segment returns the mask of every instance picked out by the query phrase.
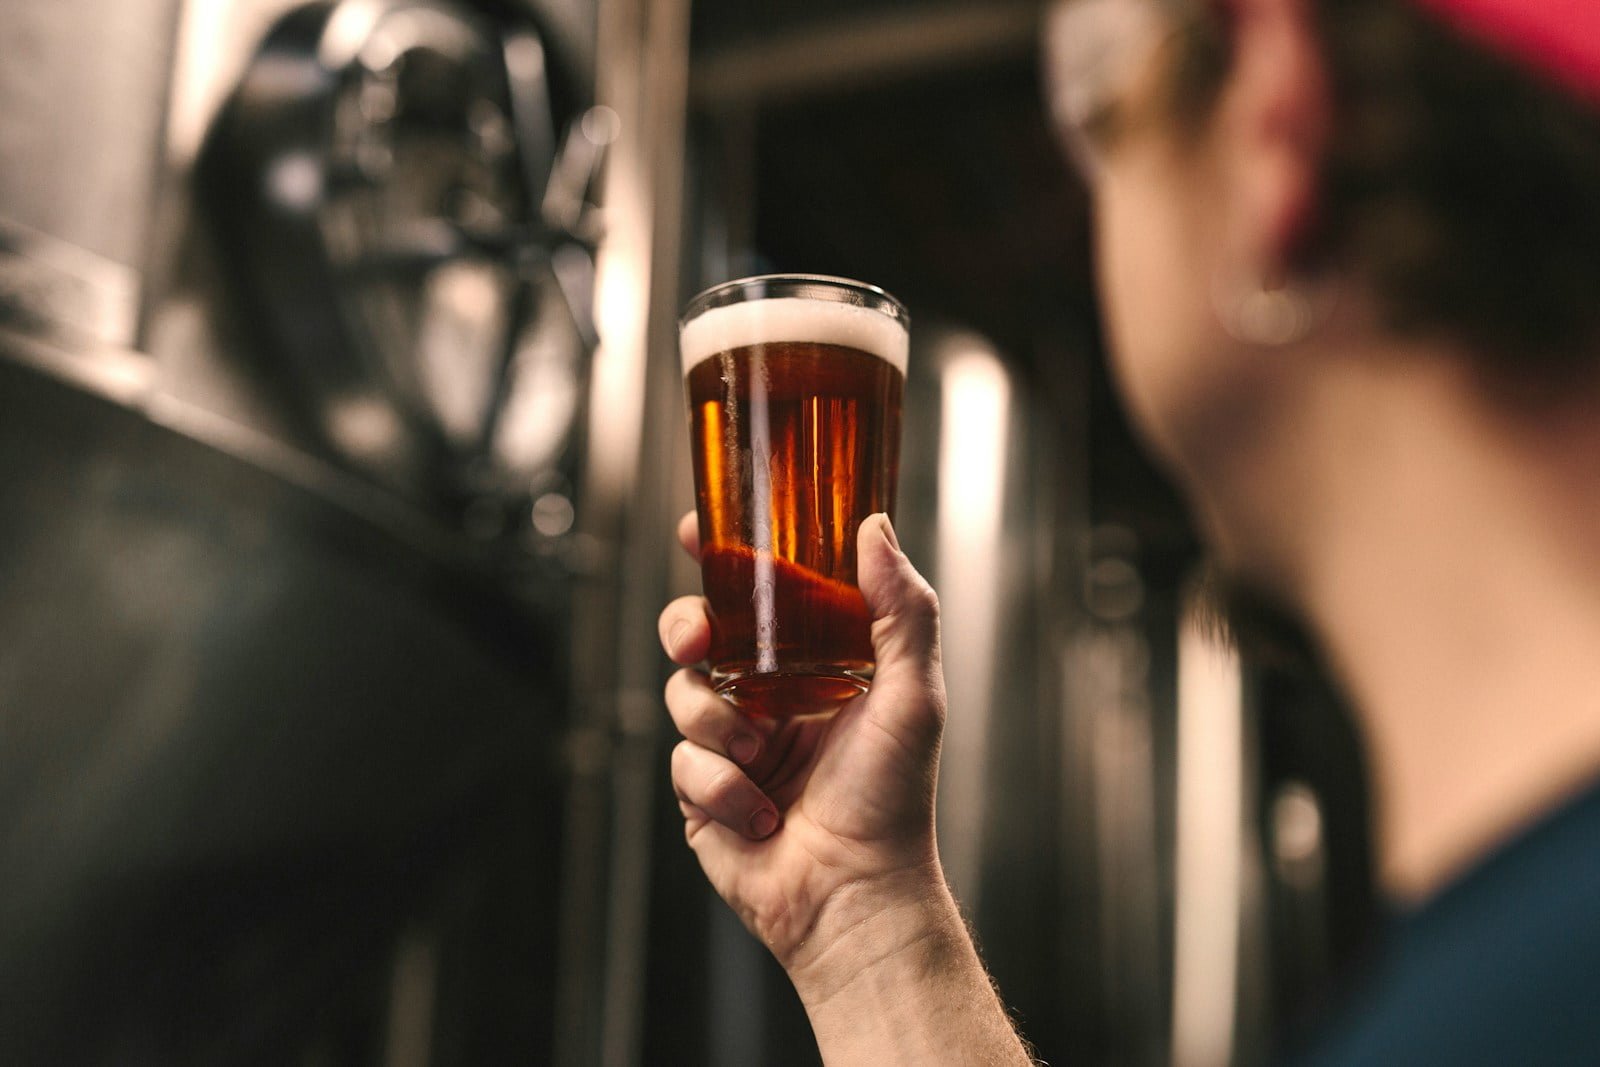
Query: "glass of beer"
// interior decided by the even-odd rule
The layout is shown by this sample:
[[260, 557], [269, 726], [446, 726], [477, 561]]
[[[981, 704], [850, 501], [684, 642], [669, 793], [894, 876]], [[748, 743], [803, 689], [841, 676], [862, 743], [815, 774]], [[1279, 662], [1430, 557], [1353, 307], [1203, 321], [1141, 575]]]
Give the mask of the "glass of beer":
[[830, 714], [869, 686], [874, 666], [869, 613], [856, 582], [856, 538], [860, 522], [874, 512], [893, 512], [898, 463], [902, 398], [909, 343], [909, 316], [904, 306], [879, 288], [846, 279], [807, 275], [771, 275], [732, 281], [707, 290], [690, 302], [680, 322], [680, 344], [689, 406], [704, 589], [713, 634], [708, 658], [711, 686], [750, 716], [781, 719]]

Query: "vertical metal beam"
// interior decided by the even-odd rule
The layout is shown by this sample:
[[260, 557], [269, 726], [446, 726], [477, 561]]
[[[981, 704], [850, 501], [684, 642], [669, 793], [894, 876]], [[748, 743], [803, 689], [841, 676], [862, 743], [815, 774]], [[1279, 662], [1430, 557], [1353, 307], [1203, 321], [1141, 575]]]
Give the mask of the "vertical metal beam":
[[597, 103], [615, 113], [618, 130], [601, 188], [605, 235], [597, 258], [595, 308], [600, 341], [592, 374], [578, 530], [589, 573], [576, 598], [573, 623], [575, 712], [566, 843], [556, 1063], [568, 1067], [627, 1067], [640, 1062], [652, 811], [657, 761], [660, 663], [653, 622], [664, 594], [672, 522], [669, 480], [660, 459], [685, 451], [674, 325], [679, 292], [690, 0], [600, 0], [597, 47]]

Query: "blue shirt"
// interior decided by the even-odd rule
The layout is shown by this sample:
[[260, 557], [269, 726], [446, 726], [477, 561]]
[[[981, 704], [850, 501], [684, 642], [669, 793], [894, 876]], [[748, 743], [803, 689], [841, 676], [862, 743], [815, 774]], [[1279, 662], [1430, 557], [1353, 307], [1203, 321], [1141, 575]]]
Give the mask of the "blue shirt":
[[1600, 1064], [1600, 786], [1596, 786], [1508, 844], [1416, 912], [1400, 918], [1372, 974], [1308, 1056], [1293, 1061], [1301, 1067], [1353, 1067], [1357, 1065], [1450, 1065], [1454, 1067], [1595, 1067]]

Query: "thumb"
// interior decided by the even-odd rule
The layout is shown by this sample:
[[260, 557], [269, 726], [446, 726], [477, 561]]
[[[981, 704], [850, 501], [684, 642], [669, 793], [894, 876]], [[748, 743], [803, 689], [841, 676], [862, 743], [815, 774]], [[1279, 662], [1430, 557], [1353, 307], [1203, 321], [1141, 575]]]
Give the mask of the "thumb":
[[876, 663], [874, 681], [894, 685], [910, 684], [943, 694], [939, 641], [939, 607], [936, 593], [901, 550], [887, 515], [880, 513], [869, 516], [858, 529], [858, 584], [873, 620], [871, 633]]

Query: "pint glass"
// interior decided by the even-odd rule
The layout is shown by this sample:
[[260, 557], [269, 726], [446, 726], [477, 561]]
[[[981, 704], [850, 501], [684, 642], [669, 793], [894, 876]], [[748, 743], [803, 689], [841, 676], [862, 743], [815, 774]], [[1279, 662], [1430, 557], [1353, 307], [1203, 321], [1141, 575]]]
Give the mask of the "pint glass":
[[856, 582], [856, 540], [859, 523], [873, 512], [894, 510], [909, 318], [903, 305], [878, 288], [844, 279], [802, 275], [774, 275], [727, 282], [691, 300], [680, 323], [680, 344], [689, 406], [704, 589], [711, 623], [710, 677], [713, 687], [748, 715], [779, 719], [828, 714], [868, 687], [874, 667], [869, 614]]

